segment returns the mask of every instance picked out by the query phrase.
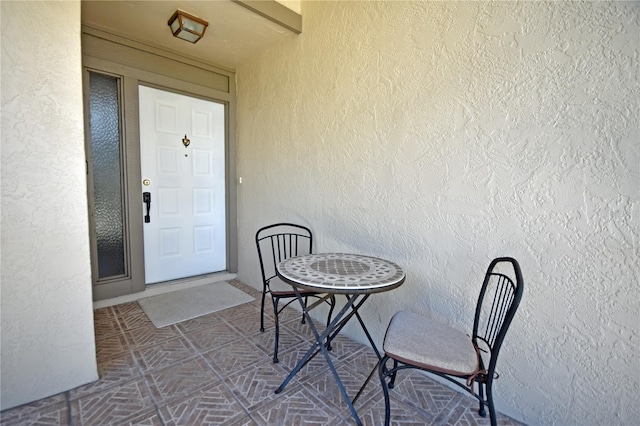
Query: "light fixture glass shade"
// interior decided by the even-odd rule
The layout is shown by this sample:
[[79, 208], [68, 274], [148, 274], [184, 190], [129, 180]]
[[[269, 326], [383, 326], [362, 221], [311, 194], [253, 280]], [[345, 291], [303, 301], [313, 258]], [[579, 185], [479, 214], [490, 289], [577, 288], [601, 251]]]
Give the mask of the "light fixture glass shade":
[[185, 31], [181, 31], [180, 33], [175, 36], [182, 39], [192, 43], [196, 43], [201, 37], [202, 36]]
[[203, 36], [208, 25], [207, 22], [197, 17], [187, 13], [181, 10], [177, 10], [168, 21], [168, 23], [174, 36], [195, 44]]

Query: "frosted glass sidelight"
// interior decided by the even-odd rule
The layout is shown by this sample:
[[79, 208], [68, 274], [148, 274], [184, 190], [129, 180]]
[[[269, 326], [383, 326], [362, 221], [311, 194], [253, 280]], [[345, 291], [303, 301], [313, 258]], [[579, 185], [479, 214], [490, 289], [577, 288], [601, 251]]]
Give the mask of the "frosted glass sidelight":
[[123, 195], [120, 132], [120, 115], [118, 78], [91, 72], [90, 77], [90, 117], [93, 179], [94, 185], [94, 221], [97, 245], [98, 263], [98, 280], [125, 274], [124, 227], [123, 210]]

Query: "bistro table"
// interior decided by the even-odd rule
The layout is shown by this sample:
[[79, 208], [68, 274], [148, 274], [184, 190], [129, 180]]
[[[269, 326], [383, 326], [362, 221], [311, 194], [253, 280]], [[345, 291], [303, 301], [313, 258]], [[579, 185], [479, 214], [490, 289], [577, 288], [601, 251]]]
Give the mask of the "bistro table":
[[[329, 355], [325, 342], [330, 342], [340, 331], [352, 317], [356, 317], [369, 341], [379, 360], [381, 356], [358, 311], [371, 294], [388, 291], [398, 287], [405, 281], [405, 274], [401, 267], [394, 263], [380, 258], [355, 254], [333, 253], [325, 253], [292, 257], [277, 264], [277, 273], [280, 278], [293, 286], [296, 295], [315, 337], [316, 341], [275, 392], [280, 393], [305, 364], [319, 352], [323, 354], [341, 392], [345, 399], [353, 417], [358, 425], [362, 424], [354, 408], [353, 404], [371, 378], [371, 373], [352, 402]], [[318, 332], [309, 314], [310, 311], [318, 306], [332, 295], [344, 295], [347, 301], [343, 308], [335, 316], [322, 334]], [[304, 301], [299, 292], [299, 289], [315, 291], [327, 295], [306, 308]]]

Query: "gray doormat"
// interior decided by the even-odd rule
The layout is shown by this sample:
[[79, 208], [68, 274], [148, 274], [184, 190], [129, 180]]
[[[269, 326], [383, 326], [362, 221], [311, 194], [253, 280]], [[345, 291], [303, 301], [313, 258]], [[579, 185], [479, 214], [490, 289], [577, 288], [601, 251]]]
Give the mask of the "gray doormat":
[[138, 302], [148, 317], [157, 328], [163, 327], [249, 302], [255, 298], [247, 294], [225, 282], [221, 281], [216, 283], [208, 284], [149, 297], [138, 300]]

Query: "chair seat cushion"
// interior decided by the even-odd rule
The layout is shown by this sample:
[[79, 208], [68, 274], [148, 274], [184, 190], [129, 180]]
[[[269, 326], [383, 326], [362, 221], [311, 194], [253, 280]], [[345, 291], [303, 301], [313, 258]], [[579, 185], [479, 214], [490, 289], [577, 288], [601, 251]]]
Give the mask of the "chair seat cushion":
[[[295, 293], [293, 289], [293, 286], [285, 282], [276, 276], [269, 281], [269, 287], [272, 293], [275, 295], [281, 296], [286, 295], [290, 295], [295, 296]], [[315, 292], [303, 290], [300, 290], [300, 294], [303, 295], [316, 294]]]
[[451, 327], [432, 320], [421, 315], [406, 311], [402, 311], [395, 314], [390, 323], [382, 346], [386, 354], [399, 361], [423, 368], [457, 376], [469, 376], [477, 372], [479, 368], [478, 357], [470, 338], [463, 333]]

